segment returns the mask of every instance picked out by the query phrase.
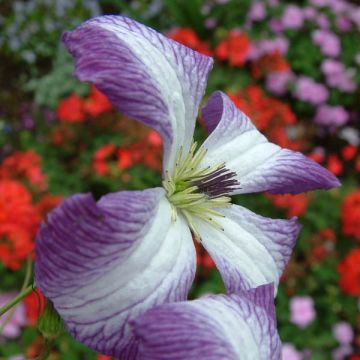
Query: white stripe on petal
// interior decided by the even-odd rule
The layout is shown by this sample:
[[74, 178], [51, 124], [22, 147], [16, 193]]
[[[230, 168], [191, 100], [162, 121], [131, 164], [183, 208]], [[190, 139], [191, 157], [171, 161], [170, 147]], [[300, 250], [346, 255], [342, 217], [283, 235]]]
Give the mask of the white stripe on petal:
[[76, 195], [68, 199], [51, 213], [47, 222], [43, 224], [37, 239], [36, 283], [46, 297], [50, 299], [65, 322], [71, 334], [77, 339], [97, 351], [117, 357], [125, 357], [124, 353], [128, 353], [131, 360], [135, 350], [131, 328], [128, 322], [155, 305], [173, 301], [185, 300], [193, 280], [195, 271], [195, 252], [190, 231], [185, 221], [180, 216], [175, 223], [171, 219], [171, 206], [164, 195], [164, 189], [152, 189], [144, 191], [123, 192], [106, 195], [96, 203], [90, 195]]
[[271, 282], [277, 284], [284, 268], [289, 259], [300, 228], [295, 219], [289, 220], [278, 220], [262, 217], [242, 207], [234, 205], [227, 209], [217, 209], [226, 217], [215, 220], [223, 227], [223, 231], [210, 226], [201, 219], [194, 218], [195, 225], [200, 235], [202, 243], [214, 260], [221, 274], [228, 292], [256, 287]]

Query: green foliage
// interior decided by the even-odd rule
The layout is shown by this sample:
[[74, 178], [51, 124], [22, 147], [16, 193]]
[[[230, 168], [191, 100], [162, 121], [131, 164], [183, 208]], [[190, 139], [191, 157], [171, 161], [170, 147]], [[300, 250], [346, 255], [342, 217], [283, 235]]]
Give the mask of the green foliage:
[[52, 71], [49, 73], [37, 78], [33, 78], [26, 84], [25, 89], [33, 94], [35, 102], [41, 106], [45, 106], [52, 109], [56, 108], [60, 99], [73, 92], [75, 92], [81, 95], [85, 95], [88, 90], [88, 85], [84, 83], [81, 83], [73, 77], [73, 62], [72, 58], [65, 50], [61, 44], [58, 48], [53, 61]]

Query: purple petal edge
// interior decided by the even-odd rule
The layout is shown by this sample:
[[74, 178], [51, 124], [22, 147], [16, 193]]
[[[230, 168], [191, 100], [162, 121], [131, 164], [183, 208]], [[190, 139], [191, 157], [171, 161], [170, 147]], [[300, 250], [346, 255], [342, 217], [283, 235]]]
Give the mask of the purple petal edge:
[[216, 360], [220, 359], [235, 360], [252, 358], [262, 360], [280, 360], [281, 343], [276, 328], [276, 321], [273, 294], [273, 284], [268, 284], [257, 288], [227, 296], [223, 295], [215, 295], [205, 296], [196, 300], [162, 305], [149, 310], [133, 322], [134, 331], [138, 340], [139, 350], [139, 360]]
[[[237, 179], [240, 183], [240, 190], [233, 193], [244, 193], [268, 191], [277, 194], [295, 194], [303, 192], [321, 189], [328, 189], [341, 186], [340, 181], [329, 171], [300, 153], [278, 147], [280, 149], [268, 158], [264, 152], [264, 162], [251, 169], [249, 173], [244, 174]], [[216, 154], [216, 149], [237, 138], [240, 146], [242, 138], [248, 132], [258, 133], [255, 126], [248, 117], [239, 110], [226, 94], [216, 90], [209, 98], [207, 104], [202, 110], [202, 114], [206, 127], [210, 134], [205, 143], [209, 148], [214, 148], [214, 157]], [[237, 164], [240, 168], [232, 168], [231, 163], [236, 162], [236, 157], [245, 156], [241, 153], [238, 154], [234, 153], [228, 156], [232, 160], [227, 164], [230, 170], [241, 173], [241, 163]], [[266, 144], [271, 145], [271, 143], [267, 143], [264, 137], [257, 136], [253, 147]], [[275, 150], [278, 145], [273, 145]]]
[[212, 133], [217, 126], [220, 121], [222, 117], [224, 104], [223, 93], [220, 91], [215, 91], [208, 99], [206, 104], [202, 110], [202, 116], [209, 134]]

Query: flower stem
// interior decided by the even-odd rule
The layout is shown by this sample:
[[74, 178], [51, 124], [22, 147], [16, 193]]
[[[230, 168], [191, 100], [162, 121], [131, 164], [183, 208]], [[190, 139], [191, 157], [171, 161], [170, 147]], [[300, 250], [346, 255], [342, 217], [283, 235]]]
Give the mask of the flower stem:
[[27, 288], [20, 293], [13, 299], [0, 309], [0, 316], [4, 314], [20, 301], [26, 296], [30, 294], [34, 289], [33, 285], [29, 285]]
[[33, 285], [31, 284], [24, 290], [18, 294], [15, 298], [0, 309], [0, 316], [7, 312], [10, 309], [19, 302], [25, 297], [33, 291], [34, 289]]
[[[16, 305], [25, 297], [34, 290], [34, 286], [33, 284], [29, 285], [30, 280], [31, 276], [31, 270], [32, 261], [31, 263], [31, 258], [30, 255], [27, 262], [25, 278], [21, 289], [19, 294], [12, 300], [4, 306], [5, 307], [0, 308], [0, 316], [7, 312], [9, 310]], [[4, 324], [0, 327], [0, 335], [3, 329], [4, 325]], [[5, 326], [8, 320], [8, 319], [5, 320]]]

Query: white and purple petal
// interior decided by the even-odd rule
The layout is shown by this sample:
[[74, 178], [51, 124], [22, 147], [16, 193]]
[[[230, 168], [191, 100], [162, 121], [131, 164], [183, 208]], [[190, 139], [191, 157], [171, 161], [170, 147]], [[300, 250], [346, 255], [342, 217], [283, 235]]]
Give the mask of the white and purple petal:
[[200, 235], [202, 243], [213, 259], [222, 277], [226, 288], [229, 293], [235, 292], [239, 290], [248, 289], [272, 282], [277, 286], [280, 277], [289, 259], [301, 226], [296, 223], [296, 218], [289, 220], [279, 220], [262, 217], [238, 205], [232, 205], [228, 208], [217, 210], [226, 217], [215, 219], [222, 226], [223, 230], [218, 229], [198, 218], [194, 218], [194, 223]]
[[139, 341], [139, 347], [138, 360], [255, 360], [280, 360], [281, 343], [277, 332], [273, 298], [273, 285], [269, 284], [249, 291], [227, 296], [223, 295], [207, 296], [197, 300], [163, 305], [150, 310], [134, 321], [134, 331]]
[[164, 140], [164, 168], [170, 170], [173, 165], [176, 153], [179, 147], [183, 146], [185, 154], [191, 143], [198, 110], [206, 85], [208, 73], [212, 66], [213, 60], [163, 36], [154, 30], [123, 16], [102, 16], [87, 21], [75, 30], [71, 32], [65, 32], [63, 36], [64, 44], [75, 59], [76, 65], [75, 75], [82, 81], [91, 81], [103, 92], [118, 109], [129, 116], [138, 120], [158, 131]]
[[223, 92], [215, 92], [209, 99], [202, 113], [207, 127], [211, 133], [203, 145], [208, 151], [202, 165], [211, 166], [222, 162], [226, 162], [226, 168], [236, 173], [236, 180], [240, 183], [239, 188], [232, 193], [233, 194], [268, 191], [273, 193], [282, 194], [289, 193], [294, 194], [319, 189], [327, 189], [340, 186], [338, 179], [327, 170], [298, 152], [282, 148], [275, 144], [269, 142], [256, 128], [249, 118], [239, 110]]
[[171, 219], [171, 206], [165, 196], [163, 188], [108, 194], [96, 203], [90, 194], [81, 194], [70, 197], [52, 212], [42, 226], [36, 240], [36, 255], [35, 276], [36, 284], [47, 298], [51, 300], [73, 336], [88, 346], [102, 353], [126, 359], [135, 359], [136, 349], [129, 321], [155, 305], [175, 301], [185, 300], [194, 277], [195, 269], [195, 251], [190, 232], [184, 220], [180, 216], [175, 223]]

